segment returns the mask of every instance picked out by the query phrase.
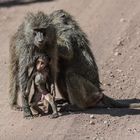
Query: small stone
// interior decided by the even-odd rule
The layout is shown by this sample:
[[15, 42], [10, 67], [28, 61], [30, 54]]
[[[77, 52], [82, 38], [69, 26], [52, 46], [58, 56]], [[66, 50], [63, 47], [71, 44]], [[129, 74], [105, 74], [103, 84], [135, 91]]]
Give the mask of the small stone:
[[122, 87], [119, 86], [119, 89], [122, 90]]
[[133, 71], [133, 68], [131, 66], [130, 71]]
[[91, 120], [90, 123], [91, 125], [95, 125], [95, 122]]
[[131, 132], [133, 130], [130, 128], [128, 128], [128, 131]]
[[110, 74], [110, 77], [114, 78], [115, 76], [112, 74]]
[[120, 22], [126, 22], [126, 19], [122, 18], [121, 17]]
[[103, 83], [103, 86], [106, 86], [106, 83]]
[[[124, 41], [125, 41], [123, 38], [119, 37], [116, 44], [118, 46], [123, 46], [124, 45]], [[116, 49], [116, 51], [117, 51], [117, 50]]]
[[94, 139], [92, 140], [98, 140], [97, 136], [92, 138]]
[[89, 139], [91, 137], [87, 136], [86, 135], [86, 139]]
[[91, 120], [92, 119], [95, 119], [94, 115], [90, 115]]
[[120, 52], [115, 52], [114, 55], [117, 56], [122, 55]]
[[111, 86], [110, 82], [109, 84], [108, 82], [107, 86]]
[[104, 120], [104, 124], [107, 124], [109, 122], [105, 121]]
[[122, 71], [123, 70], [117, 69], [117, 72], [121, 73]]

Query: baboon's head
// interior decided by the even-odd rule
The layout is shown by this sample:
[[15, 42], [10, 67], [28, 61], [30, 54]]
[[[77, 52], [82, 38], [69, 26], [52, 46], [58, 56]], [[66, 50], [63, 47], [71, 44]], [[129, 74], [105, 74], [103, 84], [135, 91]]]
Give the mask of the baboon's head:
[[53, 12], [50, 16], [50, 20], [55, 24], [62, 24], [69, 25], [73, 25], [73, 26], [77, 24], [72, 16], [73, 15], [71, 15], [67, 12], [61, 9], [62, 10], [57, 10]]
[[38, 71], [42, 71], [44, 69], [46, 68], [44, 67], [48, 67], [51, 59], [50, 58], [50, 57], [45, 54], [43, 55], [39, 55], [36, 61], [36, 68]]
[[34, 41], [34, 45], [39, 48], [40, 48], [40, 49], [44, 47], [47, 41], [46, 30], [46, 28], [34, 28], [33, 31]]
[[42, 48], [47, 47], [51, 47], [55, 44], [56, 38], [56, 34], [54, 26], [52, 24], [48, 24], [46, 28], [35, 28], [34, 30], [34, 34], [33, 32], [34, 36], [34, 42], [35, 46], [36, 46], [41, 49]]
[[45, 45], [45, 44], [47, 40], [46, 34], [46, 30], [48, 26], [48, 16], [46, 15], [42, 12], [38, 12], [37, 14], [30, 13], [29, 12], [25, 18], [24, 25], [24, 33], [26, 41], [30, 44], [32, 44], [31, 47], [33, 44], [37, 47], [41, 49], [46, 46]]

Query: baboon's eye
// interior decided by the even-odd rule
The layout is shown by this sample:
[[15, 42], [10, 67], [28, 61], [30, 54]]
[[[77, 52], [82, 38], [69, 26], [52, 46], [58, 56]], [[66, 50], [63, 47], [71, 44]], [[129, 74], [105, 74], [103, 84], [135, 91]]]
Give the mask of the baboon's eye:
[[45, 35], [46, 37], [46, 31], [42, 31], [44, 37]]
[[67, 16], [63, 15], [60, 17], [64, 18]]
[[35, 31], [34, 30], [33, 35], [36, 36], [37, 32]]

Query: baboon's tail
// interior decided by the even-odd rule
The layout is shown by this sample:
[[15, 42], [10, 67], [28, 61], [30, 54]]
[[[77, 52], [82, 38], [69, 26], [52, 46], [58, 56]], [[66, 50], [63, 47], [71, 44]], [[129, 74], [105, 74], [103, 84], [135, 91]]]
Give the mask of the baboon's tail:
[[129, 103], [131, 104], [127, 103], [129, 104], [125, 103], [121, 103], [117, 101], [112, 98], [105, 95], [104, 95], [102, 100], [103, 104], [104, 104], [108, 107], [113, 108], [140, 108], [140, 103]]
[[10, 55], [9, 58], [10, 59], [9, 62], [10, 60], [9, 65], [9, 95], [10, 105], [12, 106], [17, 104], [17, 93], [19, 88], [18, 89], [18, 85], [19, 87], [17, 77], [18, 75], [18, 64], [16, 56], [16, 48], [15, 43], [16, 39], [16, 35], [14, 35], [10, 41], [9, 54]]

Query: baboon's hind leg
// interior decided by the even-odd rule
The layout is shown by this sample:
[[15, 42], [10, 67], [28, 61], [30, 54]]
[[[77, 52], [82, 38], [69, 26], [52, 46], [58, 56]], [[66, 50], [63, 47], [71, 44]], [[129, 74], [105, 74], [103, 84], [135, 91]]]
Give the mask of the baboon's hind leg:
[[95, 85], [88, 80], [81, 76], [73, 72], [68, 72], [66, 76], [66, 80], [67, 88], [69, 99], [71, 104], [76, 106], [81, 109], [85, 109], [86, 108], [95, 106], [101, 99], [103, 96], [103, 95]]
[[62, 98], [63, 98], [67, 101], [69, 102], [68, 95], [66, 87], [65, 77], [64, 74], [59, 73], [57, 77], [57, 85], [58, 89], [61, 94]]

